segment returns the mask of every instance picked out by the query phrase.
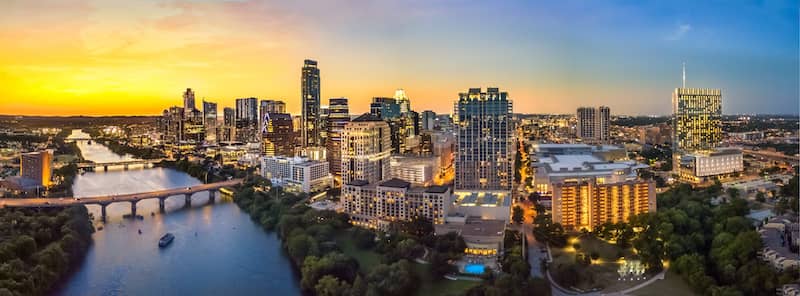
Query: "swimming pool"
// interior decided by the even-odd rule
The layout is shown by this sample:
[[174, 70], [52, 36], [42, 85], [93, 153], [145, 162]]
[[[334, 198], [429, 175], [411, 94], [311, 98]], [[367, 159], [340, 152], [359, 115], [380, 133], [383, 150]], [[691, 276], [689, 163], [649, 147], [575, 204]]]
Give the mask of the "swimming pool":
[[470, 274], [479, 275], [483, 274], [485, 270], [485, 265], [481, 264], [468, 264], [464, 266], [464, 273]]

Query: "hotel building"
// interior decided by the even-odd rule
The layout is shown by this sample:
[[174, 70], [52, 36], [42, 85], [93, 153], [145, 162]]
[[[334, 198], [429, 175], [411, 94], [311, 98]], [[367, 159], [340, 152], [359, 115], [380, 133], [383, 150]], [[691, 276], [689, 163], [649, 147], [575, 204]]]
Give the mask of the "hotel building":
[[52, 184], [53, 166], [53, 155], [51, 151], [40, 151], [38, 152], [25, 153], [20, 156], [20, 177], [27, 179], [32, 180], [34, 186], [39, 186], [48, 187]]
[[561, 224], [568, 230], [576, 230], [586, 229], [590, 231], [604, 222], [618, 222], [627, 221], [632, 215], [656, 211], [655, 186], [653, 181], [638, 179], [638, 170], [649, 167], [624, 158], [624, 149], [608, 146], [593, 146], [582, 144], [540, 144], [532, 146], [537, 160], [534, 164], [534, 187], [541, 196], [550, 197], [553, 221]]
[[391, 152], [391, 142], [389, 125], [379, 117], [367, 113], [356, 118], [346, 125], [343, 131], [341, 139], [341, 161], [342, 183], [345, 184], [355, 180], [361, 180], [371, 183], [378, 182], [387, 178], [389, 174], [389, 159]]
[[392, 222], [403, 221], [409, 221], [416, 217], [424, 217], [436, 224], [443, 224], [447, 214], [447, 207], [451, 194], [449, 187], [439, 186], [421, 187], [413, 186], [408, 182], [394, 178], [386, 181], [370, 183], [362, 180], [356, 180], [343, 184], [341, 199], [344, 211], [350, 215], [351, 223], [363, 227], [386, 230]]
[[262, 157], [261, 162], [262, 175], [266, 178], [270, 179], [273, 184], [284, 187], [287, 191], [294, 192], [306, 192], [306, 193], [323, 191], [333, 186], [333, 178], [329, 171], [328, 163], [325, 161], [314, 161], [299, 157], [292, 157], [272, 156], [270, 157]]

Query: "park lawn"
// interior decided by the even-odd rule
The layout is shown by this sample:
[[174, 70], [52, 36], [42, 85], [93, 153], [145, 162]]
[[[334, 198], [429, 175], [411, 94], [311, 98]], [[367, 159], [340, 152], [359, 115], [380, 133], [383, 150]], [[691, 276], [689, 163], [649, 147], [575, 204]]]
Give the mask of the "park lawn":
[[350, 231], [346, 231], [342, 232], [338, 232], [335, 236], [336, 243], [341, 249], [343, 253], [357, 260], [359, 264], [359, 270], [364, 274], [368, 274], [371, 268], [381, 263], [381, 255], [371, 250], [362, 250], [355, 245]]
[[639, 296], [654, 296], [667, 295], [671, 296], [676, 295], [697, 295], [681, 277], [681, 276], [671, 271], [667, 271], [663, 280], [658, 280], [651, 284], [635, 291], [631, 292], [632, 295]]
[[615, 261], [619, 259], [619, 255], [629, 258], [633, 254], [630, 248], [626, 249], [622, 249], [616, 245], [608, 243], [593, 236], [584, 236], [579, 239], [580, 248], [578, 252], [583, 252], [589, 254], [593, 252], [597, 252], [601, 258], [607, 261]]
[[[453, 281], [442, 278], [437, 280], [431, 275], [427, 265], [411, 262], [415, 273], [420, 280], [420, 285], [416, 294], [421, 296], [426, 295], [461, 295], [469, 289], [479, 284], [479, 282], [461, 280]], [[365, 275], [374, 267], [381, 264], [381, 255], [371, 250], [365, 250], [358, 248], [355, 244], [350, 231], [342, 231], [335, 234], [335, 241], [344, 254], [354, 258], [358, 261], [360, 272]]]
[[570, 242], [566, 248], [551, 248], [553, 256], [553, 261], [551, 264], [551, 275], [558, 277], [558, 269], [577, 264], [576, 259], [576, 254], [583, 253], [589, 256], [592, 252], [596, 252], [600, 257], [601, 260], [588, 266], [577, 266], [580, 275], [580, 279], [574, 287], [587, 291], [596, 288], [602, 288], [604, 292], [609, 292], [620, 291], [634, 286], [640, 282], [619, 281], [617, 271], [620, 265], [617, 261], [620, 254], [628, 259], [632, 258], [633, 252], [629, 249], [623, 249], [616, 245], [604, 241], [591, 236], [583, 235], [575, 242], [580, 245], [576, 250]]

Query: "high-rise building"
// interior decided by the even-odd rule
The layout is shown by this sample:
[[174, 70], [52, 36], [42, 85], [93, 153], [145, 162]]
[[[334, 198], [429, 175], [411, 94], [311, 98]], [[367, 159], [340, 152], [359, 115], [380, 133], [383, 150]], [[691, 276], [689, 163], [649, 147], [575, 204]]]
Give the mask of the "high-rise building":
[[219, 133], [220, 137], [220, 141], [225, 142], [231, 142], [236, 140], [235, 134], [236, 122], [236, 114], [235, 109], [229, 107], [223, 108], [223, 124], [221, 129]]
[[674, 118], [673, 123], [673, 151], [683, 151], [692, 152], [700, 150], [709, 150], [717, 147], [722, 139], [722, 124], [721, 120], [722, 110], [722, 97], [720, 89], [682, 88], [676, 88], [672, 96], [672, 102]]
[[285, 102], [278, 100], [261, 100], [260, 103], [259, 113], [262, 119], [266, 113], [286, 113], [286, 107]]
[[301, 130], [303, 142], [302, 147], [317, 146], [321, 146], [319, 124], [320, 94], [320, 72], [316, 61], [306, 59], [302, 68], [301, 83], [301, 104], [302, 126]]
[[385, 120], [398, 118], [401, 115], [400, 110], [400, 106], [394, 98], [380, 97], [374, 97], [370, 106], [370, 113], [381, 118]]
[[327, 154], [327, 158], [330, 164], [331, 173], [336, 177], [341, 177], [341, 148], [342, 134], [346, 125], [348, 124], [350, 120], [348, 100], [347, 98], [329, 98], [329, 113], [327, 127], [327, 139], [326, 144]]
[[293, 121], [291, 115], [286, 113], [266, 113], [262, 122], [261, 136], [262, 142], [262, 156], [294, 156], [294, 140]]
[[253, 97], [249, 98], [242, 98], [236, 99], [236, 140], [240, 142], [256, 143], [258, 141], [258, 137], [257, 133], [259, 125], [258, 114], [258, 108], [257, 99]]
[[410, 101], [403, 89], [398, 89], [395, 91], [394, 98], [395, 100], [399, 106], [399, 110], [402, 115], [411, 111], [410, 102]]
[[436, 126], [436, 113], [430, 110], [426, 110], [421, 113], [421, 126], [422, 130], [431, 131], [429, 130], [434, 130]]
[[185, 111], [187, 114], [193, 110], [195, 109], [195, 95], [194, 91], [190, 88], [187, 88], [183, 94], [183, 107]]
[[161, 134], [162, 132], [164, 142], [173, 144], [178, 143], [184, 140], [184, 120], [185, 108], [176, 106], [174, 106], [163, 111], [161, 121]]
[[456, 133], [455, 190], [511, 190], [513, 183], [513, 161], [515, 152], [513, 148], [513, 124], [511, 120], [513, 109], [512, 101], [508, 99], [508, 92], [500, 92], [498, 88], [487, 88], [487, 92], [482, 92], [480, 88], [470, 88], [468, 92], [459, 94], [459, 99], [455, 104]]
[[328, 106], [320, 106], [320, 110], [318, 122], [319, 126], [319, 140], [320, 142], [319, 144], [322, 148], [327, 143], [328, 117], [329, 119], [330, 110]]
[[601, 106], [599, 107], [581, 107], [577, 109], [577, 136], [586, 142], [595, 143], [601, 143], [609, 141], [610, 113], [610, 108], [605, 106]]
[[391, 145], [390, 130], [388, 124], [380, 118], [370, 114], [364, 114], [354, 119], [345, 126], [342, 136], [341, 151], [342, 164], [341, 162], [342, 183], [346, 184], [354, 180], [359, 180], [369, 182], [378, 182], [386, 178], [389, 173], [389, 159], [391, 152]]
[[203, 105], [204, 123], [206, 133], [205, 138], [206, 142], [211, 143], [217, 143], [219, 134], [217, 112], [217, 103], [203, 101]]
[[190, 143], [199, 144], [204, 143], [206, 134], [204, 123], [204, 114], [201, 110], [193, 109], [189, 112], [184, 114], [183, 131], [183, 135], [182, 140]]
[[20, 156], [20, 176], [24, 178], [32, 180], [35, 186], [41, 186], [48, 187], [51, 185], [51, 181], [53, 170], [53, 156], [51, 151], [39, 151], [37, 152], [25, 153]]

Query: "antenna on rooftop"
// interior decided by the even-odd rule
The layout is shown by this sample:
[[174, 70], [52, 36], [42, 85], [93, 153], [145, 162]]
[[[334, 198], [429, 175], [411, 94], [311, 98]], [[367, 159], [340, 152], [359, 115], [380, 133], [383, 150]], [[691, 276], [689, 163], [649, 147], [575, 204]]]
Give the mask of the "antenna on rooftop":
[[682, 70], [682, 88], [685, 88], [686, 86], [686, 77], [685, 66], [685, 62], [683, 62], [682, 65], [683, 65]]

